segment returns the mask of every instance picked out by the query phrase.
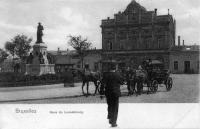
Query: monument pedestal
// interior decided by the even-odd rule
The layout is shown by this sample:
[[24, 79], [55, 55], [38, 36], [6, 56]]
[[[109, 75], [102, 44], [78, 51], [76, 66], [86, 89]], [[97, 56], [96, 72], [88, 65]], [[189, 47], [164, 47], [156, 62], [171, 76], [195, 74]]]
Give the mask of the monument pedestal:
[[47, 48], [46, 44], [42, 43], [37, 43], [33, 46], [32, 57], [33, 57], [29, 63], [27, 64], [26, 65], [26, 74], [29, 75], [34, 75], [39, 76], [45, 74], [55, 74], [54, 66], [56, 65], [52, 64], [49, 64], [49, 62], [47, 58]]
[[26, 74], [30, 75], [34, 75], [39, 76], [45, 74], [55, 74], [54, 67], [56, 65], [52, 64], [40, 64], [36, 65], [32, 64], [26, 64]]

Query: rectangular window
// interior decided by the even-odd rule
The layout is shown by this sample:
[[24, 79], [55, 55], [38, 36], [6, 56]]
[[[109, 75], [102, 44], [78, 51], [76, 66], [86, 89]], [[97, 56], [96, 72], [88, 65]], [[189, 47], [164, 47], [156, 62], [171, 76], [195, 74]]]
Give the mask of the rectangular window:
[[178, 70], [178, 61], [174, 61], [174, 70]]
[[144, 40], [145, 42], [145, 48], [148, 49], [152, 46], [150, 46], [151, 40], [152, 39], [148, 38]]
[[109, 45], [109, 49], [112, 50], [112, 42], [110, 42]]
[[162, 39], [158, 39], [158, 48], [157, 46], [158, 49], [162, 47], [161, 46]]

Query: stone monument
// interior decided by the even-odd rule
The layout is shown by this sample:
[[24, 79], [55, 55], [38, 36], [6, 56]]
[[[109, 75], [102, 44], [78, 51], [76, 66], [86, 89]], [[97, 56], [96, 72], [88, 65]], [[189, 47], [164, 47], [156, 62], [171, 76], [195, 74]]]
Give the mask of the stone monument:
[[47, 46], [43, 41], [42, 39], [43, 33], [44, 28], [43, 27], [40, 22], [39, 24], [38, 22], [37, 33], [37, 40], [35, 44], [33, 46], [33, 50], [30, 54], [27, 60], [26, 69], [26, 74], [30, 75], [34, 75], [39, 76], [45, 74], [55, 74], [54, 67], [56, 65], [52, 64], [50, 63], [52, 63], [51, 59], [47, 57]]

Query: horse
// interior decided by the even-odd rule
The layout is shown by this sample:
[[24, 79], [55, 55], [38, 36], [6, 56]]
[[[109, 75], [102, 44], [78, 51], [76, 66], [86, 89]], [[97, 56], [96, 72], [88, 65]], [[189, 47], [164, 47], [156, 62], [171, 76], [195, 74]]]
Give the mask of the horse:
[[140, 70], [142, 69], [138, 70], [135, 70], [134, 79], [133, 78], [134, 84], [136, 86], [134, 86], [136, 90], [136, 95], [140, 95], [143, 91], [143, 85], [146, 84], [148, 89], [147, 90], [147, 94], [149, 94], [149, 93], [154, 91], [154, 81], [152, 79], [152, 75], [151, 71], [144, 69]]
[[146, 71], [140, 70], [136, 70], [135, 73], [134, 77], [135, 87], [137, 90], [136, 91], [136, 95], [140, 95], [142, 92], [143, 89], [143, 85], [146, 81], [147, 83], [147, 75]]
[[[82, 82], [82, 91], [83, 95], [86, 95], [86, 98], [89, 94], [90, 96], [89, 89], [89, 82], [93, 82], [95, 87], [95, 92], [92, 94], [95, 95], [96, 94], [99, 88], [99, 83], [100, 79], [101, 75], [100, 77], [100, 72], [90, 72], [90, 74], [84, 74], [86, 73], [82, 70], [78, 70], [78, 72], [81, 76]], [[85, 93], [84, 89], [85, 83], [87, 87], [87, 93]]]
[[135, 71], [131, 69], [132, 70], [125, 71], [124, 76], [125, 80], [123, 81], [126, 81], [127, 88], [128, 92], [128, 96], [131, 95], [133, 95], [134, 92], [136, 92], [135, 87], [135, 83], [134, 79], [135, 75]]

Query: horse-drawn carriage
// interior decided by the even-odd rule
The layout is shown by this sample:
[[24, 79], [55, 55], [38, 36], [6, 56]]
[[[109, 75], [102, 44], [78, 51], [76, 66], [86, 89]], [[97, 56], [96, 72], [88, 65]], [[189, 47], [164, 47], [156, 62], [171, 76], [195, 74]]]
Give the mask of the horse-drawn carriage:
[[[147, 86], [147, 93], [153, 93], [157, 92], [158, 88], [160, 84], [165, 84], [167, 91], [170, 91], [172, 87], [173, 83], [173, 81], [171, 77], [170, 76], [169, 70], [165, 70], [164, 68], [164, 64], [161, 62], [157, 60], [152, 60], [150, 65], [148, 61], [144, 61], [143, 66], [142, 64], [143, 69], [141, 69], [133, 70], [132, 74], [129, 78], [131, 83], [130, 84], [131, 90], [137, 94], [141, 94], [143, 91], [143, 87]], [[110, 61], [106, 61], [102, 62], [102, 67], [101, 71], [97, 72], [90, 72], [89, 76], [85, 74], [84, 70], [80, 71], [80, 74], [82, 78], [83, 83], [82, 86], [82, 91], [83, 95], [87, 95], [91, 94], [96, 95], [94, 94], [100, 93], [101, 89], [100, 89], [103, 84], [104, 86], [102, 79], [103, 81], [103, 74], [106, 74], [110, 65], [113, 64], [115, 64], [117, 68], [118, 68], [120, 62], [119, 62], [112, 60], [108, 60]], [[121, 75], [124, 77], [124, 84], [127, 84], [126, 72], [128, 72], [120, 69], [118, 69]], [[89, 89], [89, 82], [94, 82], [94, 86], [90, 87], [90, 92]], [[85, 84], [87, 84], [87, 87], [85, 87]]]
[[[172, 87], [173, 83], [173, 81], [171, 77], [170, 78], [170, 74], [169, 70], [164, 69], [164, 64], [161, 62], [157, 60], [152, 60], [151, 62], [145, 61], [144, 60], [143, 67], [145, 68], [138, 70], [135, 71], [135, 75], [133, 81], [134, 81], [136, 86], [135, 86], [137, 90], [137, 94], [141, 94], [144, 86], [146, 85], [147, 89], [148, 87], [147, 93], [153, 93], [157, 92], [159, 84], [165, 84], [167, 91], [170, 91]], [[136, 73], [138, 72], [144, 73], [142, 74]]]
[[160, 84], [164, 84], [166, 86], [166, 90], [169, 91], [171, 90], [173, 83], [172, 77], [170, 77], [170, 71], [168, 69], [164, 69], [164, 65], [163, 63], [158, 61], [153, 61], [155, 62], [152, 62], [153, 67], [152, 71], [152, 75], [151, 75], [153, 79], [154, 81], [155, 79], [155, 83]]
[[[104, 86], [102, 79], [103, 81], [103, 74], [104, 74], [109, 71], [109, 68], [111, 65], [112, 64], [116, 65], [117, 68], [119, 64], [120, 63], [114, 60], [105, 60], [101, 62], [102, 67], [100, 71], [95, 71], [97, 72], [92, 71], [88, 72], [87, 69], [88, 68], [83, 69], [79, 70], [81, 69], [78, 70], [79, 74], [80, 76], [81, 74], [82, 82], [83, 82], [82, 85], [82, 91], [83, 95], [86, 95], [87, 96], [91, 94], [94, 95], [98, 93], [100, 93], [100, 89], [103, 84]], [[95, 85], [89, 88], [89, 83], [91, 82], [95, 83], [93, 84]], [[85, 86], [86, 83], [86, 88]]]

